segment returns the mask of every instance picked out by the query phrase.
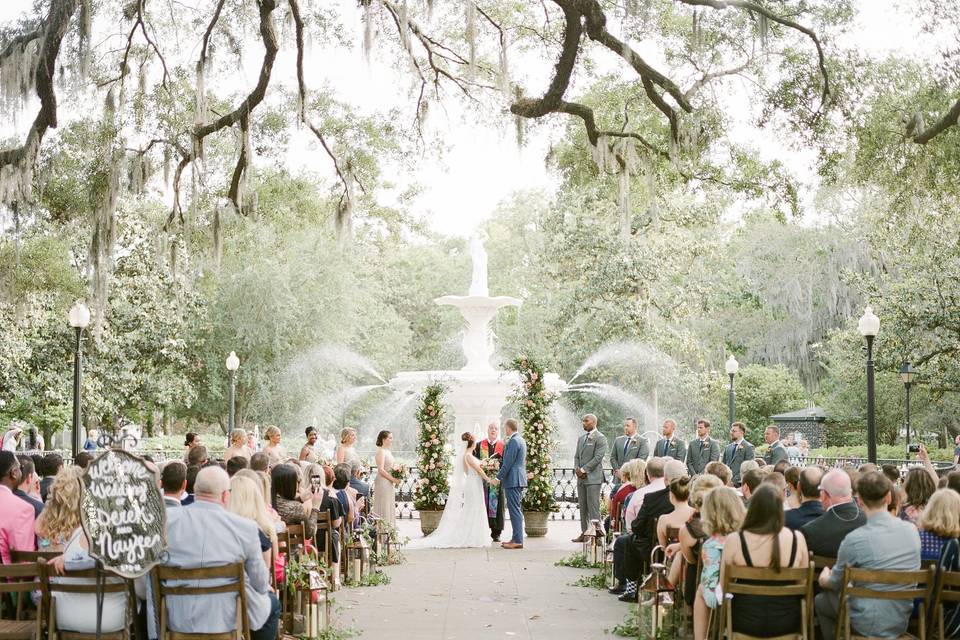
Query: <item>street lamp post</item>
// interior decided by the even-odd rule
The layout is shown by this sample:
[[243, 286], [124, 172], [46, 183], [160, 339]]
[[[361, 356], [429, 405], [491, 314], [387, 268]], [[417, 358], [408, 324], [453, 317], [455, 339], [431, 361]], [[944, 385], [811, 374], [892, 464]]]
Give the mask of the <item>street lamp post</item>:
[[877, 463], [875, 412], [875, 393], [873, 351], [873, 341], [879, 330], [880, 320], [873, 312], [871, 307], [867, 306], [858, 323], [858, 329], [861, 335], [866, 338], [867, 350], [866, 372], [867, 376], [867, 452], [868, 462], [875, 464]]
[[231, 351], [225, 362], [227, 368], [229, 372], [230, 381], [229, 396], [228, 433], [228, 434], [235, 429], [235, 376], [240, 364], [239, 358], [236, 356], [235, 352]]
[[915, 371], [909, 362], [905, 362], [900, 369], [900, 373], [905, 389], [905, 417], [906, 439], [907, 451], [909, 455], [909, 450], [911, 435], [910, 406], [910, 392], [913, 381], [915, 375]]
[[74, 459], [83, 446], [81, 438], [81, 347], [82, 333], [89, 324], [90, 318], [90, 311], [83, 302], [77, 301], [71, 308], [68, 315], [69, 325], [75, 329], [74, 385], [73, 392], [73, 417], [72, 426], [73, 430], [71, 448]]
[[731, 428], [735, 418], [735, 401], [734, 378], [737, 373], [739, 368], [739, 363], [732, 354], [725, 363], [725, 368], [726, 372], [729, 377], [728, 404], [728, 428]]

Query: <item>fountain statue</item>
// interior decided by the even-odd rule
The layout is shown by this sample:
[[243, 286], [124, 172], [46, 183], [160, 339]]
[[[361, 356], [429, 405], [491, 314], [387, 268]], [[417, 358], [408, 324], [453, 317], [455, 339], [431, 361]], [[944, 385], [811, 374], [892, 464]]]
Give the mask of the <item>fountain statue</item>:
[[[453, 411], [457, 434], [466, 431], [481, 431], [490, 421], [501, 421], [501, 413], [519, 380], [518, 372], [497, 370], [491, 362], [495, 349], [494, 341], [489, 325], [500, 309], [511, 306], [519, 307], [523, 301], [509, 296], [489, 296], [487, 254], [484, 245], [487, 236], [481, 230], [470, 239], [470, 253], [473, 267], [470, 287], [466, 296], [446, 295], [433, 300], [439, 305], [457, 307], [466, 324], [462, 345], [466, 361], [464, 367], [457, 371], [434, 371], [400, 372], [389, 383], [391, 387], [417, 392], [431, 382], [440, 381], [449, 387], [448, 402]], [[559, 391], [565, 386], [557, 374], [547, 373], [544, 381], [548, 389]]]

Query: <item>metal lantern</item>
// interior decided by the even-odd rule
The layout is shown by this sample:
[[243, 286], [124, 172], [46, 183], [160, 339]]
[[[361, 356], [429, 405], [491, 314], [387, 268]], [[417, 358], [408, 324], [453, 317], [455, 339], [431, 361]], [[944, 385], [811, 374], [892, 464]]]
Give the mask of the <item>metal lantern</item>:
[[378, 553], [382, 553], [385, 562], [389, 562], [389, 560], [393, 554], [393, 545], [394, 543], [391, 531], [388, 526], [384, 526], [384, 523], [378, 521], [377, 526], [377, 547]]
[[591, 521], [582, 535], [583, 539], [582, 546], [582, 553], [585, 561], [595, 563], [599, 561], [596, 554], [597, 544], [597, 531], [593, 520]]
[[346, 548], [347, 572], [347, 580], [351, 583], [358, 583], [370, 570], [370, 548], [363, 536], [357, 536], [354, 541], [348, 544]]
[[593, 544], [591, 549], [592, 559], [592, 563], [595, 564], [602, 562], [606, 545], [606, 541], [603, 528], [599, 520], [593, 520], [591, 526], [594, 532]]
[[301, 607], [304, 617], [306, 636], [310, 638], [316, 638], [328, 627], [331, 617], [331, 602], [328, 585], [319, 572], [310, 572], [310, 589], [301, 593]]

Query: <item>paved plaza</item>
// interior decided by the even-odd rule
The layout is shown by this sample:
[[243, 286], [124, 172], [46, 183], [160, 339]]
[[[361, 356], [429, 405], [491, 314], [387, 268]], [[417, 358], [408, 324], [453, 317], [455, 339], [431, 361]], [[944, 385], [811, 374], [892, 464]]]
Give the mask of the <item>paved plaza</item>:
[[[580, 550], [569, 540], [579, 533], [579, 522], [551, 522], [547, 538], [527, 539], [523, 550], [508, 551], [494, 545], [487, 549], [423, 550], [405, 551], [406, 564], [385, 568], [393, 582], [386, 586], [342, 590], [336, 594], [339, 616], [345, 626], [352, 623], [364, 638], [459, 640], [502, 638], [557, 640], [615, 637], [605, 631], [623, 620], [631, 607], [600, 590], [571, 585], [581, 576], [596, 571], [554, 566], [556, 561]], [[420, 536], [419, 521], [401, 521], [401, 534], [413, 538]]]

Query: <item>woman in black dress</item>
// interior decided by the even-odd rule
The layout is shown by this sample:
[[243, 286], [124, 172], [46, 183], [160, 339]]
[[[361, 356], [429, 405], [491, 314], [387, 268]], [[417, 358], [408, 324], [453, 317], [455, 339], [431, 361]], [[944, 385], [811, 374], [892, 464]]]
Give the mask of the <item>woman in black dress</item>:
[[[728, 566], [770, 567], [775, 570], [792, 567], [804, 568], [808, 566], [808, 550], [802, 534], [784, 527], [784, 513], [781, 492], [771, 484], [762, 484], [751, 496], [750, 503], [740, 533], [727, 537], [723, 550], [721, 572]], [[737, 594], [732, 599], [733, 631], [757, 637], [774, 637], [799, 632], [801, 628], [801, 598], [791, 596], [764, 596]], [[755, 584], [766, 584], [757, 580]]]

